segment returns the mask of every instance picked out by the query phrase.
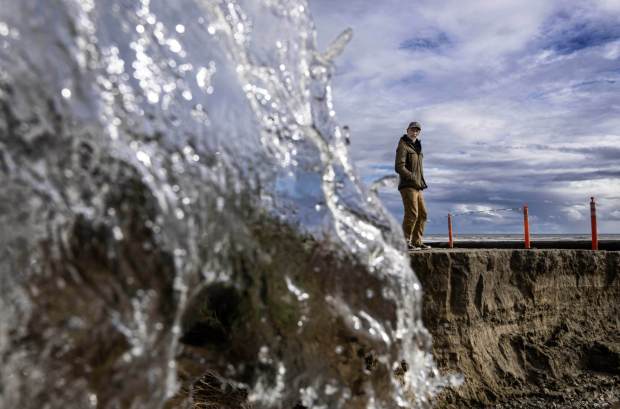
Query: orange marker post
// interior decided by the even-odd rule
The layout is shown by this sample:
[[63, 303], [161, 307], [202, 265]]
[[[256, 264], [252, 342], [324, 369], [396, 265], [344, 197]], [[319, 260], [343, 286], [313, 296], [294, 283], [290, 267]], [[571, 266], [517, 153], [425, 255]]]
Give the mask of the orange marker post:
[[596, 206], [594, 197], [591, 197], [590, 207], [591, 213], [591, 222], [592, 244], [592, 250], [598, 250], [598, 240], [597, 227], [596, 210]]
[[529, 222], [528, 215], [528, 206], [526, 203], [523, 208], [524, 218], [524, 238], [525, 246], [526, 250], [531, 248], [530, 243]]
[[448, 215], [448, 224], [449, 242], [449, 248], [453, 248], [453, 241], [452, 222], [452, 218], [450, 212]]

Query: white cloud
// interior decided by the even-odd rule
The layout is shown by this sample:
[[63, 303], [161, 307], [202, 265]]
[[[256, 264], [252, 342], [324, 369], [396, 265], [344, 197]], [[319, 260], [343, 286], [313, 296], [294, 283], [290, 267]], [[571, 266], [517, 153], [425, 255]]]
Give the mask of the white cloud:
[[[389, 0], [380, 3], [361, 0], [335, 3], [329, 0], [310, 0], [319, 32], [319, 42], [324, 46], [346, 27], [354, 27], [354, 38], [338, 63], [334, 80], [334, 101], [339, 120], [351, 127], [351, 154], [365, 179], [376, 178], [392, 172], [395, 145], [408, 121], [422, 121], [427, 180], [431, 188], [426, 192], [432, 219], [439, 220], [458, 203], [471, 207], [488, 202], [490, 206], [529, 202], [542, 227], [554, 231], [571, 230], [575, 212], [565, 212], [566, 206], [579, 205], [590, 195], [605, 197], [615, 190], [620, 193], [618, 156], [620, 152], [620, 71], [617, 64], [620, 51], [620, 32], [609, 25], [609, 21], [620, 21], [620, 3], [616, 1], [531, 1], [503, 0], [491, 2], [484, 0], [435, 2], [428, 0], [415, 1]], [[389, 207], [398, 215], [399, 201], [391, 199]], [[601, 224], [613, 228], [613, 222]]]
[[580, 206], [576, 205], [577, 206], [570, 206], [563, 209], [563, 211], [566, 215], [569, 220], [572, 221], [581, 221], [586, 219], [585, 214], [586, 210], [585, 207]]
[[490, 108], [478, 107], [470, 102], [459, 102], [461, 101], [444, 104], [439, 104], [424, 108], [419, 111], [420, 118], [425, 124], [429, 124], [429, 131], [441, 127], [442, 127], [452, 135], [458, 138], [458, 144], [463, 144], [474, 141], [488, 141], [497, 139], [498, 137], [506, 135], [506, 131], [510, 126], [506, 118], [503, 118], [493, 113]]
[[615, 13], [620, 13], [620, 2], [617, 0], [597, 0], [597, 2], [599, 6], [603, 11]]
[[570, 181], [553, 188], [554, 193], [558, 193], [568, 197], [583, 197], [587, 198], [592, 196], [600, 198], [616, 197], [620, 192], [620, 178], [615, 178], [611, 179], [607, 178], [602, 179]]
[[603, 47], [603, 57], [610, 60], [616, 60], [620, 58], [620, 39], [619, 41], [615, 41], [608, 44]]

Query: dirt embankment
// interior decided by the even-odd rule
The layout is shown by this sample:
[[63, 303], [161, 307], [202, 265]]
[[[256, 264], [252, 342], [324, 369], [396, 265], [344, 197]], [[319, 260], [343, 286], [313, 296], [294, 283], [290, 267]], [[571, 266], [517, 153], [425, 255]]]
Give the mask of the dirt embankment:
[[424, 322], [434, 336], [434, 354], [443, 372], [461, 372], [465, 378], [463, 387], [445, 392], [438, 398], [436, 406], [440, 408], [482, 407], [519, 408], [549, 407], [566, 408], [616, 407], [614, 403], [620, 400], [620, 252], [573, 250], [462, 250], [423, 252], [412, 255], [412, 265], [424, 287]]

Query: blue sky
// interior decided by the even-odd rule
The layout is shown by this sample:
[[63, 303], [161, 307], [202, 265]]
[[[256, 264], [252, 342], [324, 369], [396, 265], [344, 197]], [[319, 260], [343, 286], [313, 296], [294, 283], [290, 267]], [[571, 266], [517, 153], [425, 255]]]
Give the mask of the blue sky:
[[[351, 126], [351, 154], [363, 179], [368, 182], [392, 173], [396, 143], [410, 120], [421, 121], [425, 158], [425, 175], [430, 187], [425, 193], [430, 215], [427, 233], [446, 233], [446, 213], [518, 207], [528, 202], [533, 233], [589, 233], [589, 196], [597, 197], [600, 233], [620, 233], [620, 0], [560, 1], [509, 0], [495, 1], [457, 1], [353, 0], [338, 2], [331, 0], [309, 0], [317, 28], [319, 46], [324, 49], [344, 28], [353, 27], [354, 38], [337, 62], [333, 83], [334, 103], [340, 123]], [[515, 212], [504, 212], [497, 215], [466, 216], [456, 219], [459, 232], [521, 233], [522, 216]], [[382, 200], [398, 220], [402, 217], [400, 197], [396, 189], [381, 189]]]

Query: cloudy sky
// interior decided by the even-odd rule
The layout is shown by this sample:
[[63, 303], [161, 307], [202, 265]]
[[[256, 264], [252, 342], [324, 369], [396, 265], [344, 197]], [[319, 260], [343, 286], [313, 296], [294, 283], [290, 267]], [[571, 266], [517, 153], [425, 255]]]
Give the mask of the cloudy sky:
[[[598, 201], [600, 233], [620, 233], [620, 0], [563, 1], [513, 0], [446, 0], [439, 2], [428, 0], [309, 0], [317, 28], [319, 45], [324, 48], [346, 27], [354, 28], [354, 38], [337, 62], [333, 93], [339, 121], [351, 127], [351, 153], [362, 176], [368, 182], [393, 173], [395, 147], [409, 120], [421, 121], [425, 158], [425, 174], [429, 187], [425, 195], [430, 218], [426, 233], [445, 234], [447, 213], [529, 206], [533, 233], [589, 233], [589, 198], [594, 195]], [[457, 216], [457, 232], [470, 232], [521, 233], [522, 215], [508, 211], [494, 215]], [[395, 189], [383, 189], [380, 196], [397, 219], [402, 217], [400, 196]]]

